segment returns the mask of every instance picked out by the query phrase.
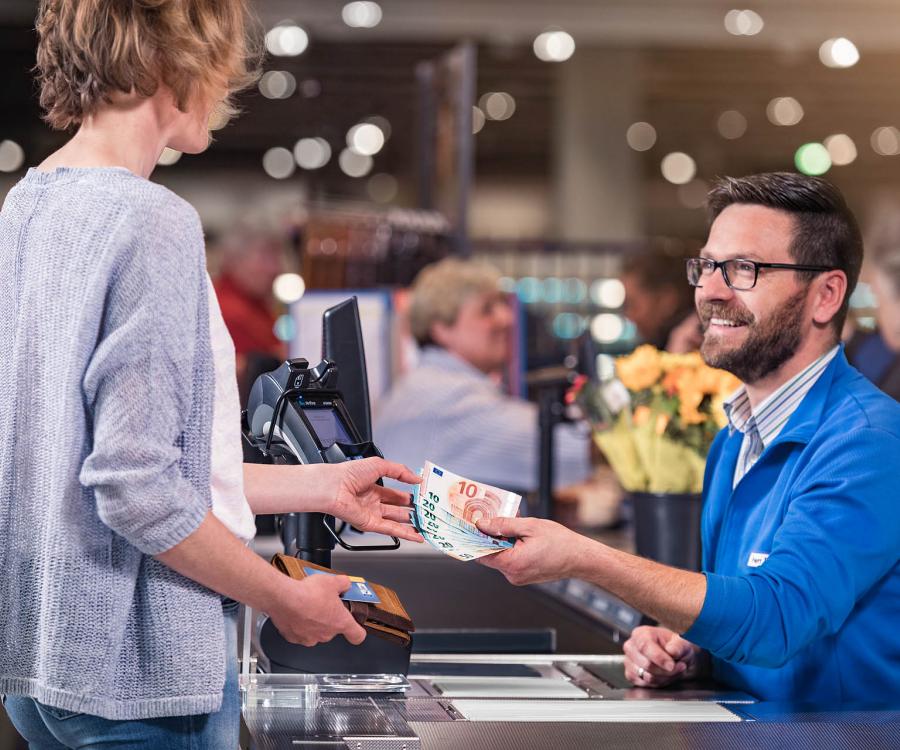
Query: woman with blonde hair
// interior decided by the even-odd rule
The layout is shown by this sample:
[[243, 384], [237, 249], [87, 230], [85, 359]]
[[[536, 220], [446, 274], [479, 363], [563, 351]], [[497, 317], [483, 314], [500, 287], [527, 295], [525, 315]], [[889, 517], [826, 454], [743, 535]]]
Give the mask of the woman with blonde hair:
[[232, 112], [231, 95], [255, 78], [255, 56], [245, 0], [42, 0], [39, 7], [37, 68], [46, 120], [55, 128], [77, 130], [71, 139], [11, 189], [0, 214], [0, 427], [6, 437], [0, 445], [0, 688], [9, 717], [33, 748], [235, 748], [239, 742], [235, 599], [267, 612], [286, 638], [309, 646], [340, 634], [357, 644], [365, 635], [338, 598], [350, 583], [345, 577], [317, 576], [301, 583], [281, 575], [246, 547], [253, 532], [252, 511], [268, 513], [314, 509], [339, 515], [356, 526], [415, 539], [410, 527], [399, 524], [407, 496], [373, 485], [380, 475], [418, 481], [406, 468], [377, 458], [331, 467], [241, 467], [233, 349], [205, 272], [202, 230], [196, 212], [176, 195], [148, 180], [164, 146], [194, 154], [208, 147], [210, 116]]

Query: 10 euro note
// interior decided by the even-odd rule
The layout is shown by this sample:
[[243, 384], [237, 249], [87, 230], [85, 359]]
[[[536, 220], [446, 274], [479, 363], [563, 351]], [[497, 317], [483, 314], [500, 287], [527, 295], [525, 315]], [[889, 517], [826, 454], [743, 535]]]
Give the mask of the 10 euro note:
[[477, 521], [500, 516], [516, 516], [521, 499], [519, 495], [499, 488], [470, 480], [426, 461], [422, 472], [423, 480], [414, 497], [414, 504], [417, 526], [429, 542], [438, 549], [460, 560], [469, 560], [510, 548], [512, 544], [508, 541], [488, 536], [479, 530], [475, 525]]

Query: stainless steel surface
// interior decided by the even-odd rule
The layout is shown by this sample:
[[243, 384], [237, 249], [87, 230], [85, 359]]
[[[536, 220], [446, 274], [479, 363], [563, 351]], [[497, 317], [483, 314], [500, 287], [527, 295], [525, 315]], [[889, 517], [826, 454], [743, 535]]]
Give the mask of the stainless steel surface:
[[642, 724], [474, 723], [458, 721], [450, 724], [442, 723], [413, 722], [410, 727], [420, 738], [423, 750], [546, 750], [550, 748], [581, 749], [607, 748], [619, 750], [651, 750], [658, 748], [668, 750], [772, 750], [776, 748], [789, 748], [793, 750], [896, 750], [899, 725], [884, 727], [872, 725], [798, 724], [767, 724], [748, 722], [729, 724], [685, 724], [677, 723]]
[[[333, 748], [408, 750], [512, 750], [610, 747], [639, 750], [664, 747], [668, 750], [726, 750], [789, 747], [793, 750], [818, 750], [835, 747], [864, 750], [898, 747], [900, 711], [856, 707], [833, 711], [800, 706], [783, 706], [755, 702], [751, 696], [705, 684], [678, 690], [653, 690], [630, 688], [621, 676], [622, 656], [585, 655], [432, 655], [414, 656], [413, 664], [434, 674], [410, 677], [407, 695], [353, 696], [321, 695], [315, 709], [257, 709], [244, 716], [258, 750]], [[478, 694], [481, 680], [488, 695], [506, 680], [497, 678], [511, 665], [527, 666], [539, 676], [524, 679], [571, 685], [584, 693], [581, 697], [546, 700], [536, 698], [508, 700], [488, 697], [455, 698], [440, 694], [440, 686], [462, 683]], [[501, 674], [491, 676], [491, 667]], [[465, 674], [470, 666], [476, 674]]]

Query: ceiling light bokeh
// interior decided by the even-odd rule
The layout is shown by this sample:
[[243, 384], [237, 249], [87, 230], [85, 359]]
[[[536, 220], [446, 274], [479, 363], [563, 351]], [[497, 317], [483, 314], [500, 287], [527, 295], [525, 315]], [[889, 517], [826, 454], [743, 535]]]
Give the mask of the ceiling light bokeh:
[[900, 154], [900, 131], [894, 126], [883, 126], [875, 129], [872, 134], [870, 140], [873, 150], [878, 154], [884, 156], [892, 156]]
[[381, 7], [378, 3], [364, 0], [347, 3], [342, 10], [342, 19], [346, 25], [352, 28], [374, 28], [381, 22], [383, 15]]
[[552, 30], [541, 33], [537, 36], [533, 44], [534, 53], [541, 60], [547, 62], [563, 62], [571, 58], [575, 51], [576, 44], [574, 38], [566, 32], [561, 30]]
[[824, 139], [823, 144], [828, 152], [832, 162], [836, 166], [842, 166], [850, 164], [857, 158], [858, 152], [854, 141], [846, 134], [841, 133], [828, 136]]
[[735, 140], [741, 137], [745, 134], [748, 127], [748, 122], [746, 117], [740, 112], [736, 110], [728, 110], [721, 113], [718, 118], [716, 124], [719, 134], [724, 138], [731, 140]]
[[25, 154], [24, 150], [16, 141], [6, 139], [0, 142], [0, 172], [15, 172], [23, 165], [25, 158]]
[[293, 155], [287, 148], [279, 147], [274, 147], [267, 150], [263, 156], [262, 162], [264, 171], [271, 177], [279, 180], [288, 178], [295, 172], [295, 163]]
[[639, 121], [630, 125], [626, 132], [626, 139], [630, 147], [636, 151], [647, 151], [655, 145], [657, 138], [657, 133], [654, 127], [648, 122]]
[[691, 181], [694, 177], [696, 173], [696, 164], [693, 158], [687, 154], [682, 152], [671, 152], [662, 159], [660, 168], [663, 176], [667, 181], [677, 185], [682, 185]]
[[792, 126], [797, 124], [803, 119], [804, 111], [799, 102], [794, 97], [778, 97], [774, 98], [768, 103], [766, 112], [769, 120], [774, 124], [780, 126]]
[[372, 156], [380, 152], [385, 143], [385, 136], [383, 131], [376, 125], [370, 122], [364, 122], [353, 126], [348, 132], [346, 138], [347, 146], [356, 153], [363, 156]]
[[826, 40], [819, 48], [819, 56], [822, 63], [826, 66], [832, 68], [846, 68], [851, 67], [859, 61], [860, 57], [859, 51], [853, 42], [846, 38], [841, 37]]
[[308, 48], [309, 38], [305, 30], [293, 22], [284, 21], [268, 31], [265, 37], [265, 46], [269, 53], [275, 56], [292, 57], [300, 55]]
[[318, 137], [311, 138], [302, 138], [298, 140], [294, 148], [294, 157], [297, 165], [304, 169], [309, 170], [319, 169], [325, 166], [330, 160], [332, 153], [331, 147], [325, 139]]
[[339, 156], [338, 160], [340, 168], [347, 176], [355, 178], [363, 177], [369, 174], [373, 167], [373, 160], [371, 155], [365, 154], [361, 154], [349, 147], [342, 150]]

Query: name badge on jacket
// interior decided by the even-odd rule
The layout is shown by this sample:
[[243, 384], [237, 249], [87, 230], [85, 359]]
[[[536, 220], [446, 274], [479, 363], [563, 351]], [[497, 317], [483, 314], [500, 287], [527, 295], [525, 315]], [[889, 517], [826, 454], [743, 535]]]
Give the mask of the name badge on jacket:
[[751, 552], [748, 558], [747, 563], [748, 567], [754, 568], [759, 567], [763, 564], [768, 557], [768, 553], [756, 552]]

